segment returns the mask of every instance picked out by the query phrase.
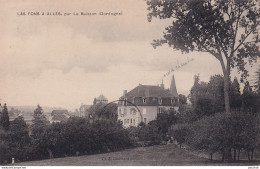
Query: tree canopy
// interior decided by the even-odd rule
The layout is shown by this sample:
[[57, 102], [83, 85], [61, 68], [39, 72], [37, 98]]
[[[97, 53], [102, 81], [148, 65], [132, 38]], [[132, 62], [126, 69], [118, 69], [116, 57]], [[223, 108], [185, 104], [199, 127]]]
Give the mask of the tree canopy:
[[0, 129], [2, 126], [3, 129], [7, 131], [8, 130], [9, 130], [10, 123], [9, 120], [8, 110], [6, 105], [5, 103], [2, 111], [0, 114], [1, 115], [0, 118]]
[[259, 2], [256, 0], [179, 0], [171, 0], [167, 1], [163, 0], [147, 0], [148, 10], [149, 10], [148, 19], [150, 22], [153, 17], [157, 17], [160, 19], [172, 19], [172, 25], [166, 27], [163, 37], [154, 41], [152, 44], [155, 48], [164, 44], [168, 44], [169, 46], [186, 53], [191, 51], [206, 52], [215, 57], [220, 62], [224, 77], [224, 83], [225, 105], [226, 112], [230, 112], [229, 94], [229, 78], [231, 69], [237, 67], [241, 74], [241, 79], [248, 77], [248, 72], [245, 67], [247, 63], [252, 64], [260, 57], [259, 42], [259, 31], [260, 15]]

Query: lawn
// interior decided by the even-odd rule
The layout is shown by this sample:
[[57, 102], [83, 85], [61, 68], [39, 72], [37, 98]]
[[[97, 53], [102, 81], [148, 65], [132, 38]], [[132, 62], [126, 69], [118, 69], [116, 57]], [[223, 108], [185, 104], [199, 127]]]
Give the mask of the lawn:
[[89, 155], [70, 157], [49, 159], [48, 160], [34, 161], [18, 163], [15, 163], [15, 166], [112, 166], [148, 166], [146, 165], [153, 166], [181, 166], [185, 165], [189, 166], [193, 165], [195, 166], [200, 165], [198, 166], [209, 165], [235, 165], [258, 166], [260, 163], [260, 161], [251, 162], [249, 163], [246, 161], [238, 163], [232, 163], [210, 162], [207, 158], [199, 157], [196, 153], [185, 150], [184, 149], [180, 150], [179, 147], [173, 144], [167, 145], [160, 145], [148, 147], [141, 147], [114, 152], [107, 153], [103, 154]]

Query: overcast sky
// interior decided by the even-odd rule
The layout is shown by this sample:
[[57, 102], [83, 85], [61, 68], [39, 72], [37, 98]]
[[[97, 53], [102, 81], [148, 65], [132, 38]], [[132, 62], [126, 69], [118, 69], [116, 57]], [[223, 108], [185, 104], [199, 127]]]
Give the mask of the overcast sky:
[[[0, 39], [0, 69], [1, 75], [0, 102], [13, 106], [24, 105], [37, 105], [62, 107], [73, 110], [82, 104], [93, 104], [93, 99], [102, 93], [111, 101], [118, 99], [125, 89], [129, 91], [139, 84], [158, 85], [165, 73], [179, 64], [185, 62], [188, 57], [195, 60], [174, 72], [178, 93], [187, 95], [193, 83], [193, 76], [199, 73], [202, 81], [208, 81], [210, 76], [221, 73], [221, 67], [217, 60], [209, 54], [195, 52], [188, 54], [183, 54], [179, 51], [175, 51], [167, 46], [154, 49], [150, 44], [153, 40], [161, 37], [164, 29], [170, 21], [158, 20], [153, 20], [150, 24], [147, 20], [147, 7], [144, 0], [130, 0], [66, 1], [55, 2], [51, 0], [43, 1], [1, 1], [0, 12], [1, 30]], [[46, 12], [93, 12], [122, 12], [121, 16], [46, 16]], [[28, 16], [27, 12], [45, 12], [45, 16]], [[171, 75], [164, 79], [165, 87], [170, 87]], [[25, 12], [27, 16], [16, 15], [21, 12]]]

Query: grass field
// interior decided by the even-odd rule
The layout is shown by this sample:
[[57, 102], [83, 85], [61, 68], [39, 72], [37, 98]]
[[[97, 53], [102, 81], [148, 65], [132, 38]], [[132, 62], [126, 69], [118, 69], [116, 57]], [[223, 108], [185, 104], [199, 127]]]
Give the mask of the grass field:
[[140, 147], [132, 149], [122, 150], [124, 151], [112, 152], [103, 154], [89, 155], [71, 157], [48, 159], [49, 160], [34, 161], [18, 163], [15, 163], [15, 166], [143, 166], [177, 166], [182, 166], [184, 165], [189, 166], [194, 165], [192, 166], [215, 165], [233, 165], [237, 166], [239, 165], [254, 166], [258, 166], [260, 163], [260, 161], [248, 162], [246, 161], [238, 163], [231, 163], [211, 162], [206, 158], [200, 157], [193, 152], [193, 153], [183, 149], [180, 151], [179, 147], [173, 144], [167, 145], [162, 145], [147, 147]]

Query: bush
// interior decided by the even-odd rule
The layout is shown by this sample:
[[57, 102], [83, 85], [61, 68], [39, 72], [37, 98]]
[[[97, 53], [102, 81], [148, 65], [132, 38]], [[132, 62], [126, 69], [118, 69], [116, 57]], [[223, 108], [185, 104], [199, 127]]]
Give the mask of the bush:
[[191, 131], [186, 142], [189, 146], [195, 149], [199, 150], [203, 150], [207, 151], [210, 155], [212, 160], [213, 154], [217, 152], [222, 153], [222, 160], [231, 160], [231, 150], [233, 150], [233, 160], [239, 160], [240, 150], [243, 149], [248, 152], [248, 160], [253, 160], [253, 153], [256, 148], [259, 148], [259, 117], [254, 116], [246, 113], [238, 112], [228, 113], [219, 113], [214, 116], [209, 117], [205, 117], [198, 121], [194, 123], [190, 126]]

